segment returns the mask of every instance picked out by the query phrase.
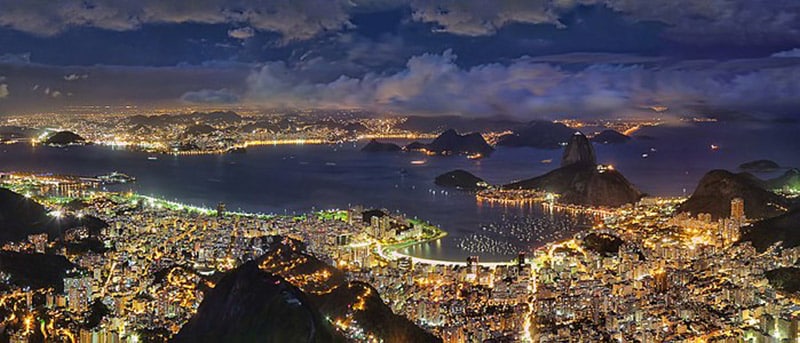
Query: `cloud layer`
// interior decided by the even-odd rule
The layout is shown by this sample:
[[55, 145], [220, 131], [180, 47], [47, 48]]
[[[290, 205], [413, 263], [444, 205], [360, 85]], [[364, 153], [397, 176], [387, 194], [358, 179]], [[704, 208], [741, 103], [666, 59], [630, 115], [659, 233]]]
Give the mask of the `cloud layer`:
[[[800, 43], [800, 3], [793, 0], [752, 1], [748, 0], [701, 1], [691, 0], [652, 0], [648, 1], [620, 0], [498, 0], [494, 1], [476, 0], [279, 0], [257, 1], [235, 0], [201, 0], [186, 2], [151, 0], [133, 1], [89, 0], [37, 1], [0, 0], [0, 25], [40, 35], [53, 35], [74, 27], [94, 27], [118, 31], [135, 29], [147, 24], [170, 23], [224, 23], [280, 33], [288, 40], [308, 39], [322, 32], [337, 31], [352, 27], [351, 18], [357, 13], [399, 8], [410, 11], [412, 20], [433, 25], [433, 30], [468, 36], [490, 35], [511, 24], [548, 24], [563, 28], [562, 17], [580, 6], [603, 6], [614, 10], [635, 21], [652, 21], [666, 24], [668, 35], [674, 39], [700, 43], [713, 40], [728, 40], [741, 42], [787, 41]], [[238, 38], [249, 33], [235, 28], [231, 35]]]
[[610, 117], [642, 114], [642, 109], [652, 106], [668, 106], [673, 112], [728, 111], [769, 112], [783, 115], [800, 106], [800, 58], [770, 58], [724, 62], [706, 61], [690, 61], [648, 64], [636, 63], [651, 60], [632, 56], [618, 60], [632, 62], [608, 63], [609, 55], [598, 53], [595, 64], [590, 54], [583, 54], [578, 60], [583, 64], [578, 68], [565, 68], [555, 64], [536, 61], [565, 59], [562, 55], [549, 58], [520, 58], [508, 64], [488, 64], [462, 69], [455, 63], [458, 58], [449, 51], [440, 54], [425, 54], [411, 58], [403, 71], [386, 75], [371, 73], [359, 78], [341, 77], [329, 82], [316, 82], [313, 76], [279, 62], [267, 63], [248, 78], [249, 92], [245, 101], [264, 106], [342, 108], [362, 108], [418, 114], [455, 114], [475, 116], [506, 115], [529, 119], [569, 115]]

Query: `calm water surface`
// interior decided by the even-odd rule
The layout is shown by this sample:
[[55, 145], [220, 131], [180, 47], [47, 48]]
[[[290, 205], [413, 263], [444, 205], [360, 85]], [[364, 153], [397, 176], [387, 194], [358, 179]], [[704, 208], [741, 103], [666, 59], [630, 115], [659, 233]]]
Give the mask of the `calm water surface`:
[[[500, 208], [477, 204], [472, 194], [436, 187], [432, 180], [438, 175], [457, 168], [465, 169], [493, 183], [504, 183], [541, 174], [557, 166], [562, 151], [525, 148], [499, 148], [491, 157], [476, 161], [458, 157], [426, 157], [416, 153], [374, 154], [362, 153], [358, 150], [363, 142], [355, 144], [259, 147], [240, 154], [173, 157], [160, 155], [157, 160], [148, 160], [148, 154], [93, 146], [62, 149], [20, 144], [3, 146], [0, 152], [0, 171], [32, 171], [87, 175], [97, 175], [115, 171], [125, 172], [137, 178], [131, 189], [141, 193], [198, 205], [212, 206], [221, 200], [231, 209], [268, 213], [290, 213], [329, 208], [342, 208], [357, 204], [369, 207], [381, 207], [429, 220], [450, 233], [444, 240], [412, 248], [410, 252], [421, 257], [458, 260], [477, 254], [484, 260], [508, 260], [519, 250], [531, 248], [570, 234], [576, 230], [580, 219], [545, 213], [538, 209]], [[673, 196], [691, 192], [699, 179], [706, 171], [716, 168], [735, 169], [741, 162], [768, 157], [785, 166], [800, 166], [800, 127], [794, 125], [772, 126], [705, 124], [682, 127], [661, 127], [644, 129], [636, 133], [653, 139], [636, 139], [622, 145], [596, 145], [599, 163], [612, 164], [644, 192], [655, 195]], [[427, 160], [423, 165], [410, 164], [414, 160]], [[711, 151], [710, 144], [720, 145], [720, 150]], [[541, 163], [552, 158], [553, 164]]]

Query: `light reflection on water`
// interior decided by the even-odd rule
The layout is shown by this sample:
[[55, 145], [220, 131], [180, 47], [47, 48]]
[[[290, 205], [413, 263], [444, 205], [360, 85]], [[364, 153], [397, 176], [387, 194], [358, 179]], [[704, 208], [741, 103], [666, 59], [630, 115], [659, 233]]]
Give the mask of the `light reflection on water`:
[[[250, 148], [246, 154], [191, 156], [158, 156], [158, 160], [150, 160], [147, 154], [94, 146], [60, 149], [20, 144], [3, 146], [0, 155], [0, 169], [94, 175], [117, 171], [125, 172], [137, 178], [131, 189], [141, 193], [198, 205], [211, 206], [222, 200], [231, 209], [270, 213], [298, 213], [313, 209], [340, 208], [358, 204], [373, 207], [381, 207], [415, 216], [440, 226], [450, 234], [442, 240], [409, 249], [411, 253], [428, 258], [460, 260], [477, 253], [485, 260], [507, 260], [514, 257], [517, 251], [571, 235], [578, 223], [566, 224], [570, 219], [557, 214], [551, 217], [536, 208], [509, 208], [479, 205], [472, 194], [437, 187], [432, 183], [435, 176], [454, 169], [464, 169], [495, 184], [505, 183], [541, 174], [557, 167], [561, 151], [524, 148], [500, 148], [489, 158], [474, 160], [458, 157], [425, 157], [426, 163], [418, 165], [410, 162], [424, 157], [416, 153], [368, 154], [357, 151], [363, 143], [334, 146], [285, 146]], [[596, 146], [599, 163], [612, 164], [633, 183], [649, 194], [671, 196], [683, 194], [683, 188], [690, 192], [705, 172], [715, 168], [735, 169], [742, 162], [765, 158], [772, 159], [784, 166], [800, 166], [800, 140], [796, 139], [797, 125], [756, 129], [716, 124], [681, 128], [645, 128], [636, 133], [655, 137], [651, 140], [635, 139], [624, 145]], [[489, 249], [492, 253], [480, 253], [467, 246], [479, 235], [488, 237], [505, 248]], [[644, 159], [640, 155], [652, 148], [657, 150]], [[719, 151], [710, 151], [709, 144], [720, 145]], [[540, 163], [552, 158], [553, 164]]]

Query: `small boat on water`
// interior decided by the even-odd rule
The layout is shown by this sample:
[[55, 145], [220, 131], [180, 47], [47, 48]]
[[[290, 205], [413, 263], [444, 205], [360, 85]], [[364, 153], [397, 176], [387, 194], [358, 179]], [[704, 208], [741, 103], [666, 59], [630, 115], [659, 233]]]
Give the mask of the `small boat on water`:
[[154, 156], [150, 156], [146, 159], [151, 160], [158, 160], [158, 157]]

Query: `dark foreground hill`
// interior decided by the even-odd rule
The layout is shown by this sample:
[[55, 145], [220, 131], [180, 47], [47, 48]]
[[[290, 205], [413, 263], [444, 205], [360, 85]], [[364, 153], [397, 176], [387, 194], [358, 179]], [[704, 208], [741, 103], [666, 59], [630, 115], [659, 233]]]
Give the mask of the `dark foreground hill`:
[[792, 267], [785, 267], [772, 270], [766, 272], [765, 275], [771, 285], [781, 291], [789, 293], [796, 293], [800, 292], [800, 268]]
[[19, 241], [27, 239], [28, 234], [47, 233], [52, 238], [60, 236], [65, 230], [81, 226], [86, 226], [92, 231], [96, 231], [108, 225], [98, 218], [87, 216], [80, 218], [69, 216], [57, 217], [49, 214], [43, 206], [35, 201], [5, 188], [0, 188], [0, 244], [11, 241]]
[[4, 250], [0, 252], [0, 271], [10, 275], [12, 282], [20, 287], [30, 287], [34, 289], [47, 288], [52, 288], [57, 292], [63, 291], [63, 279], [66, 275], [66, 271], [76, 267], [63, 256], [59, 255], [32, 253], [22, 253]]
[[260, 270], [257, 262], [251, 260], [225, 276], [206, 296], [195, 314], [182, 328], [172, 341], [177, 342], [345, 342], [344, 337], [337, 333], [312, 302], [304, 293], [281, 277]]
[[755, 219], [772, 217], [783, 213], [790, 205], [784, 198], [766, 189], [764, 182], [747, 173], [741, 173], [735, 174], [725, 170], [712, 170], [703, 176], [690, 198], [679, 207], [678, 212], [687, 212], [695, 215], [701, 213], [709, 213], [715, 219], [724, 218], [730, 216], [730, 203], [732, 199], [737, 197], [743, 199], [746, 217]]
[[[755, 249], [762, 252], [777, 242], [781, 241], [784, 248], [790, 248], [800, 246], [800, 210], [795, 210], [779, 216], [754, 223], [753, 225], [742, 229], [742, 233], [741, 242], [751, 242]], [[747, 207], [745, 202], [745, 208]]]
[[255, 261], [247, 263], [231, 272], [207, 295], [194, 317], [184, 326], [173, 341], [180, 342], [332, 342], [343, 341], [341, 335], [334, 331], [327, 320], [320, 320], [328, 317], [333, 321], [347, 322], [360, 327], [367, 333], [380, 338], [385, 342], [436, 342], [440, 340], [416, 326], [405, 318], [394, 314], [371, 286], [360, 282], [347, 282], [342, 272], [305, 253], [300, 243], [288, 239], [272, 244], [267, 253]]

